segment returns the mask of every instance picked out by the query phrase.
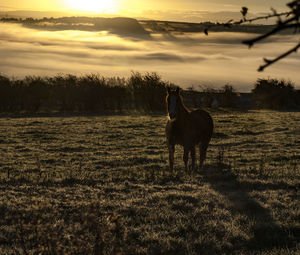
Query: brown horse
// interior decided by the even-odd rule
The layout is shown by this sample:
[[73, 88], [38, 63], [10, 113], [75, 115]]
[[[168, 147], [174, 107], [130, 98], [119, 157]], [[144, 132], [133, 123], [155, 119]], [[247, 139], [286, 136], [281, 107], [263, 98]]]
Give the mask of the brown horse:
[[195, 171], [195, 145], [199, 146], [200, 158], [200, 169], [202, 168], [206, 155], [207, 148], [212, 136], [213, 130], [213, 121], [209, 113], [200, 109], [189, 110], [184, 104], [178, 88], [174, 91], [169, 88], [168, 87], [166, 101], [168, 114], [169, 118], [166, 125], [166, 135], [169, 154], [169, 166], [171, 171], [173, 171], [175, 145], [178, 144], [184, 146], [184, 153], [183, 158], [186, 172], [188, 169], [188, 157], [190, 151], [192, 162], [192, 170]]

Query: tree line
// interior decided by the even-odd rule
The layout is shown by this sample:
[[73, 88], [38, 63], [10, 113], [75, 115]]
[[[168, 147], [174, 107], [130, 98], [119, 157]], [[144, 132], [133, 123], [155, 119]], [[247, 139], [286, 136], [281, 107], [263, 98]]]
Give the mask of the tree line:
[[108, 78], [93, 74], [83, 76], [67, 75], [58, 75], [51, 77], [28, 76], [23, 79], [10, 79], [4, 76], [0, 76], [0, 112], [33, 112], [48, 111], [71, 112], [87, 112], [110, 111], [122, 111], [128, 109], [134, 109], [144, 111], [156, 111], [164, 109], [165, 105], [164, 100], [165, 96], [166, 86], [175, 86], [162, 80], [160, 76], [155, 73], [148, 73], [143, 75], [135, 71], [128, 79], [116, 77]]
[[[120, 112], [128, 110], [134, 110], [148, 112], [156, 112], [165, 110], [165, 103], [166, 87], [176, 87], [175, 85], [163, 80], [157, 73], [147, 73], [143, 75], [137, 72], [133, 72], [129, 78], [124, 78], [114, 77], [108, 78], [93, 74], [81, 76], [69, 75], [58, 75], [51, 77], [28, 76], [22, 79], [11, 79], [0, 75], [0, 112], [83, 112]], [[283, 109], [287, 109], [300, 107], [300, 93], [296, 90], [291, 82], [281, 81], [273, 79], [258, 79], [252, 92], [252, 98], [260, 108]], [[239, 107], [238, 102], [239, 95], [231, 85], [225, 85], [222, 89], [218, 90], [212, 89], [208, 89], [198, 92], [191, 89], [182, 92], [185, 101], [194, 101], [194, 106], [212, 107], [214, 99], [218, 99], [219, 107]]]

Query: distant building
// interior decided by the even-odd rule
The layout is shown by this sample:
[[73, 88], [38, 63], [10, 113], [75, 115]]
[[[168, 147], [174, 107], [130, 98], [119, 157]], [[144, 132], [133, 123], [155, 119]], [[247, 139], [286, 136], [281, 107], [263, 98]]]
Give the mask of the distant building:
[[236, 103], [236, 107], [239, 108], [252, 108], [256, 107], [256, 103], [252, 96], [252, 93], [237, 93]]
[[220, 105], [218, 100], [216, 99], [218, 98], [214, 98], [212, 101], [211, 106], [213, 108], [218, 108], [219, 106]]
[[[223, 107], [227, 104], [226, 99], [228, 100], [223, 92], [211, 91], [213, 92], [201, 92], [189, 90], [187, 90], [182, 92], [182, 94], [185, 105], [192, 108], [201, 107], [209, 107], [214, 108]], [[255, 108], [257, 104], [253, 98], [251, 93], [234, 93], [234, 96], [230, 97], [232, 107], [237, 108], [246, 109]]]

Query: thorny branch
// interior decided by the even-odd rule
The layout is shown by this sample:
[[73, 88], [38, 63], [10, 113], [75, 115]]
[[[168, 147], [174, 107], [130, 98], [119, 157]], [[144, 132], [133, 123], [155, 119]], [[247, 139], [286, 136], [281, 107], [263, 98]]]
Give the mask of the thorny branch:
[[[277, 13], [276, 10], [272, 9], [273, 13], [265, 16], [260, 16], [255, 18], [249, 19], [246, 17], [248, 12], [248, 7], [242, 7], [241, 13], [243, 16], [242, 20], [236, 21], [231, 20], [226, 23], [222, 24], [217, 23], [217, 25], [222, 25], [226, 27], [230, 27], [234, 25], [240, 25], [246, 23], [251, 23], [251, 22], [264, 19], [277, 18], [277, 24], [275, 28], [269, 32], [259, 36], [252, 39], [243, 41], [243, 43], [247, 45], [251, 48], [254, 44], [259, 42], [267, 38], [272, 35], [277, 34], [285, 30], [294, 28], [294, 34], [299, 33], [300, 31], [300, 0], [295, 0], [286, 4], [290, 9], [288, 12]], [[261, 65], [258, 69], [259, 72], [263, 71], [267, 67], [286, 57], [292, 53], [297, 51], [300, 47], [300, 42], [296, 46], [284, 53], [277, 57], [273, 59], [268, 59], [264, 58], [265, 64]], [[205, 34], [208, 35], [208, 27], [204, 31]], [[285, 20], [281, 19], [285, 16]]]

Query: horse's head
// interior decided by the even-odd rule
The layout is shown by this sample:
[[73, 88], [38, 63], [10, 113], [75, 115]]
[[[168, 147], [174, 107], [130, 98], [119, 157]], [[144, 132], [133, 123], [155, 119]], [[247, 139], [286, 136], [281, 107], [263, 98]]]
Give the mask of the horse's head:
[[168, 114], [171, 119], [174, 119], [176, 116], [177, 108], [180, 102], [181, 98], [179, 91], [179, 88], [178, 88], [175, 90], [171, 90], [169, 86], [167, 89], [167, 94], [166, 101]]

